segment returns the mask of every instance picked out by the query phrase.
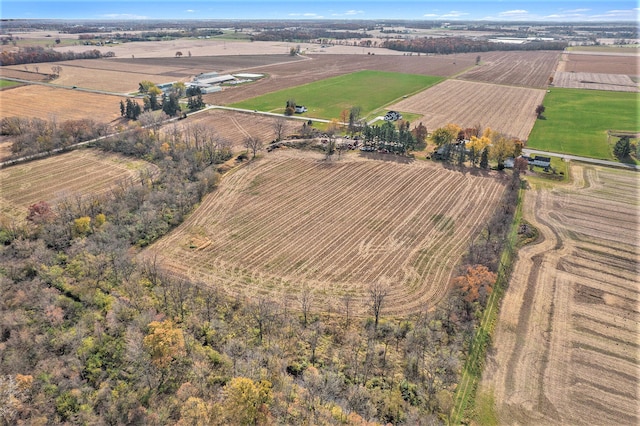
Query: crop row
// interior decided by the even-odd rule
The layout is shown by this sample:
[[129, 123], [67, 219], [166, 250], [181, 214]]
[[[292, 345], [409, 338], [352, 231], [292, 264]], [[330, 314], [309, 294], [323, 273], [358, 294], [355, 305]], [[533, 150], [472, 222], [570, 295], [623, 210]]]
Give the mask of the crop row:
[[[389, 312], [418, 310], [432, 299], [438, 299], [448, 287], [452, 271], [467, 245], [485, 221], [504, 187], [494, 179], [473, 177], [434, 168], [412, 165], [393, 165], [371, 161], [346, 161], [328, 164], [322, 161], [279, 158], [252, 165], [235, 173], [223, 182], [218, 191], [210, 196], [184, 226], [154, 246], [153, 251], [162, 254], [171, 265], [188, 264], [189, 275], [209, 275], [209, 282], [223, 278], [235, 287], [273, 292], [298, 292], [304, 283], [316, 293], [335, 295], [351, 293], [362, 298], [368, 285], [377, 281], [390, 281]], [[188, 242], [196, 237], [211, 242], [198, 251]]]

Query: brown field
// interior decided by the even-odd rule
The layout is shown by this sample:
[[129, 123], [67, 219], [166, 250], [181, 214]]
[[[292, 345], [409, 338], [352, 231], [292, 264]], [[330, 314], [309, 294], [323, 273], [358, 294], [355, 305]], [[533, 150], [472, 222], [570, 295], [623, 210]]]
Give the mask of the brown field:
[[575, 187], [527, 191], [523, 216], [540, 230], [541, 238], [538, 243], [520, 250], [511, 281], [503, 302], [480, 390], [493, 395], [500, 424], [561, 424], [636, 425], [640, 423], [638, 407], [640, 375], [640, 287], [638, 260], [640, 255], [638, 212], [638, 173], [595, 167], [572, 166]]
[[633, 81], [629, 76], [620, 74], [607, 74], [578, 72], [555, 72], [553, 85], [557, 87], [613, 91], [638, 92], [638, 84]]
[[639, 57], [634, 55], [597, 53], [566, 53], [562, 55], [562, 60], [559, 62], [557, 71], [566, 72], [580, 72], [610, 74], [620, 74], [632, 76], [640, 76], [638, 65]]
[[[203, 126], [211, 130], [221, 138], [227, 140], [232, 144], [234, 151], [244, 150], [244, 141], [247, 136], [257, 137], [266, 144], [270, 142], [275, 138], [274, 127], [274, 123], [280, 117], [274, 117], [261, 114], [253, 114], [217, 109], [213, 109], [205, 112], [192, 115], [185, 120], [181, 120], [175, 124], [179, 129], [183, 129], [187, 126]], [[304, 121], [288, 119], [285, 123], [284, 137], [300, 129]], [[168, 125], [163, 129], [167, 132], [173, 131], [173, 125]]]
[[481, 64], [459, 76], [460, 79], [498, 84], [522, 86], [527, 87], [542, 88], [546, 87], [549, 78], [556, 69], [561, 53], [560, 51], [543, 51], [521, 52], [497, 52], [475, 53], [481, 57]]
[[5, 117], [17, 116], [21, 117], [38, 118], [46, 120], [56, 119], [59, 123], [66, 120], [91, 118], [99, 122], [108, 123], [120, 118], [119, 103], [122, 98], [117, 96], [93, 93], [69, 89], [56, 88], [40, 85], [28, 85], [11, 88], [7, 90], [0, 91], [0, 116]]
[[479, 124], [483, 127], [488, 127], [523, 140], [527, 139], [536, 119], [535, 107], [543, 101], [545, 90], [519, 87], [497, 85], [457, 80], [447, 80], [422, 92], [403, 100], [389, 108], [395, 110], [424, 115], [419, 120], [431, 130], [442, 126], [448, 123], [455, 123], [463, 127], [471, 127]]
[[95, 150], [77, 150], [71, 152], [6, 168], [0, 170], [0, 180], [2, 184], [2, 190], [0, 194], [0, 220], [20, 220], [26, 217], [28, 206], [40, 201], [46, 201], [52, 203], [69, 196], [99, 194], [112, 188], [117, 182], [126, 178], [135, 178], [141, 169], [152, 166], [146, 162]]
[[327, 162], [318, 154], [286, 150], [269, 154], [225, 177], [217, 191], [209, 195], [200, 206], [179, 228], [144, 252], [144, 256], [157, 255], [159, 260], [169, 271], [201, 283], [208, 283], [231, 295], [246, 296], [266, 295], [281, 298], [298, 297], [302, 291], [310, 291], [326, 304], [338, 304], [338, 297], [349, 294], [358, 302], [358, 310], [364, 308], [367, 286], [377, 281], [387, 282], [391, 289], [383, 313], [390, 315], [416, 312], [433, 306], [447, 291], [455, 266], [489, 216], [504, 191], [504, 186], [498, 178], [474, 176], [444, 169], [431, 163], [417, 162], [406, 164], [365, 159], [354, 153], [335, 161]]
[[[56, 84], [121, 93], [130, 93], [138, 90], [138, 82], [148, 80], [158, 84], [177, 81], [186, 82], [199, 73], [216, 71], [222, 73], [272, 64], [300, 60], [300, 58], [287, 55], [253, 55], [251, 56], [222, 56], [208, 57], [156, 58], [90, 59], [38, 64], [40, 72], [50, 72], [52, 66], [58, 66], [63, 67], [59, 77], [51, 82]], [[21, 66], [4, 67], [9, 74], [18, 73], [27, 74]], [[30, 70], [34, 70], [34, 65], [28, 65]], [[24, 78], [18, 76], [14, 78]]]
[[357, 71], [364, 70], [374, 70], [415, 74], [441, 76], [451, 76], [464, 71], [474, 65], [475, 55], [469, 54], [433, 56], [408, 56], [326, 55], [310, 55], [311, 60], [299, 61], [293, 63], [253, 68], [251, 72], [265, 73], [269, 76], [247, 86], [227, 88], [222, 92], [210, 94], [204, 96], [205, 101], [212, 104], [224, 105], [248, 99], [271, 92]]
[[133, 55], [137, 58], [168, 58], [175, 57], [175, 52], [180, 51], [186, 56], [189, 51], [195, 56], [259, 55], [278, 55], [289, 54], [291, 48], [299, 46], [303, 54], [311, 53], [316, 54], [321, 54], [325, 53], [347, 55], [364, 55], [368, 52], [378, 55], [403, 55], [403, 52], [380, 48], [369, 49], [353, 46], [334, 46], [323, 48], [320, 44], [258, 41], [253, 42], [245, 41], [234, 41], [214, 38], [207, 40], [180, 39], [168, 41], [148, 42], [132, 42], [115, 45], [99, 46], [64, 46], [57, 49], [65, 51], [83, 52], [89, 50], [97, 49], [103, 53], [112, 52], [119, 58], [128, 58]]
[[[24, 70], [24, 64], [21, 69], [15, 68], [11, 68], [4, 66], [0, 68], [0, 78], [13, 78], [31, 81], [41, 82], [50, 80], [46, 74], [35, 72], [34, 65], [27, 65], [29, 71]], [[44, 66], [41, 69], [39, 65], [39, 71], [42, 71], [46, 73]]]

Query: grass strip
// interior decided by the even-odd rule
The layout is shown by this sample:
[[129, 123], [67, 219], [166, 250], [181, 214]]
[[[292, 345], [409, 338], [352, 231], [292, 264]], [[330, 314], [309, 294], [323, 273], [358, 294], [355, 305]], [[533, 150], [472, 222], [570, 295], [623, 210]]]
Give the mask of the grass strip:
[[466, 416], [467, 418], [475, 405], [475, 398], [477, 387], [481, 377], [487, 350], [491, 342], [491, 337], [498, 317], [500, 304], [508, 285], [517, 252], [518, 225], [522, 218], [522, 206], [524, 195], [524, 189], [519, 189], [517, 208], [511, 225], [506, 244], [501, 254], [500, 264], [495, 285], [485, 308], [478, 328], [469, 348], [469, 355], [463, 368], [463, 373], [454, 398], [454, 405], [447, 424], [460, 425]]

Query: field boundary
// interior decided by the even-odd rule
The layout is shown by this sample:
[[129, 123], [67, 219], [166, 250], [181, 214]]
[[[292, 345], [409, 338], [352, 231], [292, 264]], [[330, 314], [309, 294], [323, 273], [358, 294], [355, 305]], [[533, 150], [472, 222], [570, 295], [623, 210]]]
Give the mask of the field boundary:
[[481, 377], [487, 350], [490, 345], [492, 336], [498, 316], [500, 304], [507, 288], [515, 260], [517, 256], [517, 235], [518, 225], [522, 217], [522, 207], [525, 189], [519, 189], [517, 207], [508, 236], [506, 245], [502, 252], [496, 282], [483, 313], [479, 326], [469, 347], [469, 354], [464, 366], [462, 376], [455, 395], [453, 408], [447, 423], [456, 425], [461, 423], [465, 414], [474, 406], [477, 387]]

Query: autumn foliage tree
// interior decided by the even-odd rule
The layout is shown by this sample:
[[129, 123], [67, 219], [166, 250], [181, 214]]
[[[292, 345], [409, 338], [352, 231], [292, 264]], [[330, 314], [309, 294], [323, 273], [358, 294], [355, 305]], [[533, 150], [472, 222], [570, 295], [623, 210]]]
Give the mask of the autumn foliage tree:
[[254, 425], [265, 424], [270, 415], [269, 412], [269, 405], [272, 399], [272, 385], [269, 381], [263, 380], [256, 382], [249, 378], [243, 377], [235, 377], [223, 388], [225, 420], [230, 424], [243, 425]]
[[496, 280], [496, 274], [492, 272], [484, 265], [474, 265], [467, 267], [465, 275], [454, 278], [454, 285], [462, 292], [465, 301], [471, 304], [478, 302], [483, 306], [491, 293]]
[[184, 337], [181, 329], [175, 326], [171, 320], [166, 320], [161, 322], [154, 321], [149, 324], [149, 333], [144, 339], [143, 343], [151, 358], [151, 363], [157, 368], [162, 369], [166, 369], [176, 360], [186, 355]]

